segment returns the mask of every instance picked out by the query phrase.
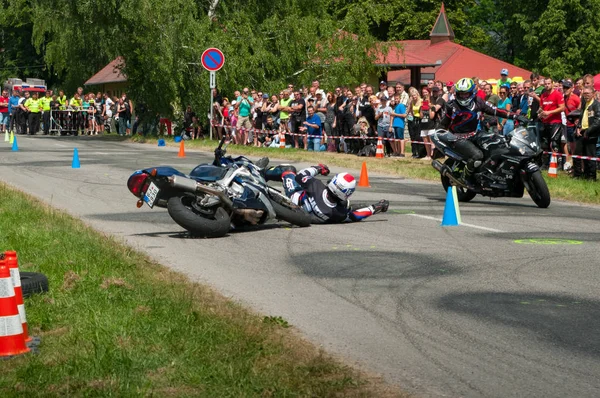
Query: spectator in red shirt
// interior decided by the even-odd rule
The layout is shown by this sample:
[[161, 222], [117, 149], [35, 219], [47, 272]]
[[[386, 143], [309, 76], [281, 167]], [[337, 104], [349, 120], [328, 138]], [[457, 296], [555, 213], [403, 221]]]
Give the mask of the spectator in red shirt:
[[9, 96], [7, 90], [3, 90], [0, 99], [0, 133], [4, 132], [8, 127], [9, 115], [9, 111], [8, 107], [9, 103]]
[[[559, 153], [560, 151], [560, 143], [562, 136], [562, 121], [561, 114], [565, 109], [564, 97], [561, 93], [553, 89], [553, 82], [551, 78], [544, 79], [544, 90], [539, 98], [535, 92], [529, 93], [532, 97], [540, 102], [540, 110], [538, 115], [542, 123], [542, 127], [539, 133], [543, 149]], [[546, 155], [544, 158], [544, 167], [547, 167], [549, 157]]]
[[479, 97], [485, 101], [486, 97], [486, 93], [485, 88], [487, 85], [488, 84], [487, 81], [483, 80], [479, 80], [478, 78], [473, 78], [474, 82], [479, 82], [478, 85], [478, 89], [476, 93], [476, 96]]
[[[565, 116], [568, 116], [572, 112], [579, 109], [581, 101], [578, 95], [574, 91], [574, 85], [572, 81], [568, 79], [562, 80], [565, 106]], [[574, 154], [575, 146], [575, 138], [574, 134], [576, 125], [567, 118], [565, 133], [562, 141], [565, 142], [563, 150], [567, 154], [567, 161], [564, 166], [564, 170], [567, 171], [572, 167], [572, 160], [570, 155]]]

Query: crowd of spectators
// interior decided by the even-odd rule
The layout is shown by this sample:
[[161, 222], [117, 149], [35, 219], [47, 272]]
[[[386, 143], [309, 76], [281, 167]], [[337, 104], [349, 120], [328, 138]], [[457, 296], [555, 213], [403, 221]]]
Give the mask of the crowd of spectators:
[[[596, 115], [600, 107], [600, 93], [594, 90], [594, 77], [589, 74], [575, 80], [568, 78], [557, 80], [542, 77], [536, 73], [532, 73], [529, 79], [522, 82], [513, 82], [508, 76], [508, 70], [503, 69], [498, 84], [498, 96], [492, 92], [492, 86], [484, 80], [473, 79], [479, 84], [478, 95], [494, 106], [528, 116], [535, 126], [541, 146], [546, 152], [558, 153], [558, 168], [567, 172], [575, 178], [584, 178], [596, 181], [596, 160], [582, 160], [577, 156], [600, 157], [600, 146], [597, 141], [600, 130], [600, 122]], [[514, 129], [511, 120], [485, 116], [483, 127], [505, 135]], [[549, 168], [549, 156], [544, 156], [543, 168]]]
[[[316, 79], [310, 87], [295, 89], [293, 84], [271, 95], [262, 91], [246, 88], [234, 92], [231, 100], [214, 90], [213, 121], [219, 138], [225, 133], [227, 140], [239, 145], [268, 146], [280, 147], [284, 138], [286, 148], [302, 148], [306, 150], [342, 152], [374, 157], [378, 137], [385, 138], [385, 156], [406, 157], [406, 142], [411, 141], [412, 157], [428, 160], [441, 155], [432, 147], [430, 137], [443, 118], [446, 102], [454, 99], [454, 83], [431, 80], [421, 87], [407, 87], [401, 83], [389, 84], [382, 80], [377, 91], [370, 85], [363, 83], [355, 87], [339, 86], [330, 91], [323, 90]], [[510, 79], [508, 69], [501, 69], [499, 80], [492, 82], [473, 77], [477, 87], [476, 95], [495, 107], [528, 116], [536, 130], [543, 149], [559, 154], [559, 167], [574, 176], [595, 179], [595, 161], [583, 161], [572, 156], [600, 156], [600, 146], [597, 141], [599, 126], [593, 126], [595, 104], [600, 107], [600, 98], [594, 88], [592, 74], [573, 80], [568, 78], [557, 81], [533, 73], [528, 80], [517, 82]], [[480, 118], [479, 129], [506, 135], [515, 128], [512, 120], [485, 115]], [[544, 157], [544, 167], [548, 168], [548, 157]], [[571, 113], [582, 115], [576, 118], [568, 117]]]
[[[298, 148], [313, 151], [341, 152], [374, 157], [378, 138], [385, 138], [385, 156], [404, 157], [407, 140], [411, 143], [411, 157], [428, 160], [438, 156], [429, 139], [443, 118], [446, 102], [454, 99], [454, 82], [430, 81], [421, 87], [408, 87], [398, 82], [392, 85], [382, 80], [377, 90], [364, 82], [354, 87], [339, 86], [328, 92], [321, 88], [319, 81], [315, 79], [309, 87], [295, 88], [293, 84], [271, 95], [262, 91], [246, 88], [234, 92], [231, 100], [213, 89], [213, 123], [219, 139], [225, 134], [228, 141], [240, 145]], [[528, 116], [536, 130], [543, 150], [559, 153], [559, 167], [576, 177], [596, 179], [596, 161], [581, 160], [573, 155], [594, 157], [600, 155], [600, 145], [597, 138], [600, 127], [600, 98], [594, 88], [593, 76], [589, 75], [573, 80], [567, 78], [557, 81], [533, 73], [528, 80], [518, 82], [510, 80], [508, 69], [502, 69], [495, 85], [473, 76], [477, 89], [476, 95], [495, 107]], [[2, 92], [0, 99], [0, 132], [9, 129], [18, 134], [36, 134], [42, 125], [42, 133], [81, 134], [95, 135], [114, 130], [122, 135], [136, 134], [137, 120], [132, 124], [133, 105], [126, 95], [111, 97], [110, 93], [84, 94], [80, 87], [69, 100], [62, 90], [56, 95], [50, 89], [39, 99], [38, 93]], [[480, 118], [479, 128], [507, 135], [514, 127], [512, 120], [485, 115]], [[196, 139], [204, 136], [199, 118], [188, 105], [184, 113], [183, 131], [187, 138]]]
[[[278, 92], [270, 95], [259, 90], [251, 90], [247, 88], [234, 92], [231, 100], [214, 91], [213, 120], [219, 139], [224, 133], [229, 141], [240, 145], [267, 146], [297, 148], [314, 151], [329, 151], [368, 155], [374, 154], [377, 137], [397, 138], [386, 145], [386, 155], [401, 157], [405, 156], [405, 130], [408, 106], [411, 100], [403, 85], [389, 86], [382, 80], [377, 93], [371, 85], [363, 83], [353, 88], [341, 86], [327, 92], [320, 87], [319, 81], [315, 80], [310, 87], [295, 89], [293, 83]], [[426, 157], [424, 152], [414, 157]], [[418, 141], [423, 142], [419, 134]], [[285, 139], [284, 143], [279, 141]]]
[[3, 90], [0, 99], [0, 133], [7, 129], [16, 134], [25, 134], [34, 135], [40, 132], [45, 135], [53, 134], [68, 135], [96, 135], [113, 131], [121, 135], [130, 135], [135, 132], [135, 121], [132, 129], [131, 119], [134, 111], [133, 104], [124, 92], [120, 97], [110, 95], [110, 92], [102, 93], [83, 93], [81, 86], [69, 99], [61, 89], [56, 95], [50, 88], [40, 95], [37, 91], [30, 92], [13, 90], [11, 97], [7, 90]]

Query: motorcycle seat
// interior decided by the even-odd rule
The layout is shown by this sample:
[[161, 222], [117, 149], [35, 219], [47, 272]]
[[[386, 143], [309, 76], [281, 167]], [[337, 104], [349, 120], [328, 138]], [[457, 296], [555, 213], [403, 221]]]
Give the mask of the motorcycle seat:
[[437, 130], [436, 133], [437, 136], [440, 141], [450, 144], [457, 142], [459, 139], [456, 135], [448, 131], [444, 130]]

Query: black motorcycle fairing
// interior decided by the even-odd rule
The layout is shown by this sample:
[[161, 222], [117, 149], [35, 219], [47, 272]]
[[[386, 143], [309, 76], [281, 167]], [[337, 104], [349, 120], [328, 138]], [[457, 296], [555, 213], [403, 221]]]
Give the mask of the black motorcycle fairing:
[[226, 174], [229, 168], [216, 166], [209, 164], [202, 164], [195, 167], [191, 172], [189, 176], [195, 179], [198, 179], [203, 181], [212, 182], [222, 179]]
[[168, 177], [173, 175], [180, 176], [185, 176], [185, 174], [170, 166], [157, 166], [159, 167], [148, 168], [141, 170], [145, 173], [149, 174], [155, 170], [156, 170], [156, 176], [159, 177]]

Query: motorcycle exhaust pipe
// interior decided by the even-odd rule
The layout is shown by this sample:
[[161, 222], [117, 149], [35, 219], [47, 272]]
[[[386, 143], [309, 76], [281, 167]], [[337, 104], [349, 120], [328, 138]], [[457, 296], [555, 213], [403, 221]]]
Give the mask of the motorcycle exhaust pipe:
[[224, 205], [230, 209], [233, 209], [233, 203], [225, 193], [220, 190], [213, 188], [209, 187], [194, 180], [189, 178], [178, 176], [173, 175], [167, 179], [172, 187], [186, 192], [196, 193], [201, 192], [208, 194], [213, 195], [219, 198]]
[[443, 176], [448, 178], [453, 184], [453, 185], [468, 189], [468, 186], [453, 176], [451, 169], [437, 160], [433, 160], [432, 162], [432, 166]]

